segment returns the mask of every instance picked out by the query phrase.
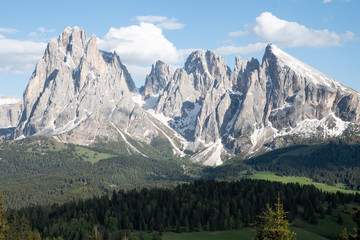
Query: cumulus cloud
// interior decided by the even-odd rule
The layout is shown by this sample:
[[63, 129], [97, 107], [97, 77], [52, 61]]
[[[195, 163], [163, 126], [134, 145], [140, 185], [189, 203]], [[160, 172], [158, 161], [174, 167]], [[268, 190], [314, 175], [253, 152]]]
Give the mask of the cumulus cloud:
[[[257, 17], [255, 23], [247, 26], [247, 29], [243, 31], [229, 33], [230, 36], [243, 36], [246, 34], [250, 34], [266, 42], [276, 43], [281, 47], [310, 47], [321, 48], [341, 45], [347, 41], [353, 40], [355, 34], [347, 30], [345, 33], [340, 34], [333, 31], [329, 31], [328, 29], [318, 30], [307, 28], [307, 27], [296, 22], [292, 22], [280, 19], [269, 12], [264, 12], [259, 16]], [[230, 49], [236, 50], [243, 49], [243, 47], [222, 47], [221, 50], [225, 52], [232, 50]], [[256, 47], [252, 46], [255, 51]], [[258, 44], [255, 46], [259, 46], [262, 44]]]
[[[227, 35], [231, 37], [242, 37], [248, 35], [254, 36], [262, 41], [244, 46], [227, 45], [219, 47], [215, 51], [221, 54], [227, 55], [230, 54], [247, 54], [253, 52], [261, 51], [269, 42], [274, 43], [283, 48], [294, 47], [307, 47], [322, 48], [334, 46], [341, 46], [344, 42], [354, 40], [354, 33], [350, 31], [346, 31], [345, 33], [337, 33], [333, 31], [329, 31], [328, 29], [317, 30], [309, 28], [296, 22], [292, 22], [280, 19], [269, 12], [264, 12], [256, 18], [255, 23], [245, 25], [245, 30], [231, 32]], [[333, 0], [326, 0], [325, 1], [329, 2]]]
[[182, 52], [178, 50], [170, 41], [166, 39], [162, 32], [162, 29], [151, 23], [141, 22], [140, 25], [132, 25], [127, 27], [115, 28], [110, 28], [109, 32], [104, 37], [104, 39], [99, 39], [98, 44], [100, 49], [113, 52], [114, 50], [118, 53], [125, 64], [137, 65], [142, 63], [142, 65], [155, 63], [158, 59], [168, 63], [177, 63], [183, 60]]
[[215, 50], [218, 54], [226, 55], [233, 54], [248, 54], [254, 52], [260, 51], [266, 47], [267, 43], [257, 43], [253, 44], [249, 44], [245, 46], [224, 46], [220, 47]]
[[178, 22], [178, 19], [174, 18], [170, 18], [163, 16], [154, 16], [150, 15], [148, 16], [137, 16], [136, 19], [141, 23], [151, 23], [162, 29], [173, 30], [177, 30], [182, 29], [185, 25], [181, 23]]
[[302, 46], [320, 48], [334, 46], [338, 46], [345, 42], [353, 39], [354, 34], [349, 31], [343, 34], [339, 34], [335, 32], [326, 29], [322, 30], [316, 30], [307, 28], [303, 25], [296, 22], [291, 22], [284, 20], [278, 18], [269, 12], [263, 12], [260, 16], [256, 18], [256, 23], [250, 27], [250, 31], [258, 37], [265, 40], [269, 42], [277, 43], [283, 47], [304, 47]]
[[[145, 79], [146, 75], [150, 73], [151, 69], [151, 65], [156, 63], [156, 61], [160, 60], [168, 64], [177, 66], [183, 64], [184, 60], [194, 49], [178, 49], [164, 36], [163, 31], [165, 25], [167, 24], [167, 30], [171, 25], [167, 17], [159, 16], [138, 16], [137, 19], [139, 24], [125, 27], [115, 28], [110, 28], [108, 32], [103, 39], [98, 39], [98, 48], [110, 52], [116, 52], [120, 57], [122, 62], [126, 65], [136, 84], [138, 87]], [[172, 29], [179, 28], [172, 26]]]
[[34, 68], [36, 63], [41, 57], [46, 47], [46, 43], [29, 41], [24, 41], [9, 39], [3, 36], [3, 38], [0, 38], [0, 72], [8, 72], [18, 74], [28, 74], [32, 72]]

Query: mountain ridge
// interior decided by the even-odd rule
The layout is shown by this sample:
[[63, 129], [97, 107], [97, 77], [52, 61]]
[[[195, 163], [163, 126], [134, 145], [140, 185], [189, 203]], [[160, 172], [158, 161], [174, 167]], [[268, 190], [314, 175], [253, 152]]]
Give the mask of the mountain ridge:
[[[332, 79], [285, 53], [273, 44], [269, 44], [266, 49], [261, 66], [257, 59], [251, 58], [245, 61], [237, 56], [235, 68], [231, 71], [221, 58], [214, 53], [197, 51], [190, 55], [183, 69], [177, 69], [174, 74], [172, 83], [168, 85], [160, 96], [156, 109], [157, 113], [164, 113], [166, 117], [173, 118], [168, 123], [181, 135], [191, 141], [205, 142], [213, 145], [214, 152], [218, 153], [219, 139], [224, 147], [221, 151], [249, 156], [262, 149], [272, 149], [293, 144], [299, 142], [291, 135], [302, 134], [302, 139], [317, 138], [327, 138], [341, 135], [350, 125], [359, 123], [359, 93]], [[212, 63], [204, 56], [214, 54], [215, 63]], [[211, 65], [216, 66], [222, 66], [211, 72], [207, 66]], [[346, 111], [352, 107], [351, 115]], [[215, 97], [221, 95], [220, 99]], [[216, 72], [217, 76], [212, 75]]]
[[211, 51], [197, 50], [190, 54], [183, 67], [174, 70], [166, 63], [159, 61], [154, 64], [139, 94], [129, 73], [116, 53], [109, 53], [98, 49], [95, 34], [88, 38], [86, 32], [79, 27], [68, 28], [57, 38], [50, 41], [42, 59], [40, 59], [25, 91], [22, 116], [13, 134], [9, 139], [26, 137], [32, 135], [53, 135], [59, 141], [87, 145], [99, 142], [121, 141], [128, 145], [127, 153], [145, 155], [131, 143], [150, 144], [155, 138], [160, 136], [171, 143], [175, 155], [186, 156], [185, 152], [192, 152], [189, 157], [195, 162], [200, 162], [206, 165], [222, 165], [225, 156], [239, 155], [245, 158], [267, 151], [309, 140], [321, 141], [328, 138], [340, 136], [347, 131], [358, 131], [357, 126], [360, 120], [360, 93], [336, 81], [294, 58], [271, 43], [267, 46], [261, 64], [255, 57], [244, 60], [240, 57], [236, 57], [234, 70], [230, 69], [223, 57]]

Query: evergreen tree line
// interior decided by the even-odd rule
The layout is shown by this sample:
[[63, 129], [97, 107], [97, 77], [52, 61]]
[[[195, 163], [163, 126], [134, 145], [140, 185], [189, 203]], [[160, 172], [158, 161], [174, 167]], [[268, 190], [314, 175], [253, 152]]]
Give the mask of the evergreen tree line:
[[360, 171], [360, 145], [351, 142], [349, 138], [344, 139], [337, 139], [325, 145], [305, 146], [299, 146], [287, 148], [268, 153], [244, 162], [258, 171], [271, 171], [280, 175], [293, 176], [303, 176], [311, 178], [315, 181], [325, 183], [334, 186], [339, 183], [343, 183], [348, 189], [360, 191], [360, 175], [358, 174]]
[[28, 138], [13, 142], [6, 142], [0, 143], [0, 186], [4, 187], [3, 192], [6, 197], [5, 202], [8, 208], [18, 208], [33, 204], [62, 203], [81, 198], [89, 198], [95, 195], [111, 194], [114, 189], [124, 189], [129, 190], [135, 188], [156, 186], [161, 187], [171, 187], [184, 182], [192, 181], [191, 177], [184, 173], [183, 165], [188, 163], [174, 157], [161, 159], [148, 157], [118, 155], [105, 148], [120, 148], [122, 145], [111, 142], [103, 146], [109, 157], [96, 163], [87, 161], [86, 153], [95, 151], [95, 154], [101, 154], [99, 146], [98, 151], [70, 144], [65, 145], [50, 138], [41, 136]]
[[268, 204], [274, 206], [278, 194], [283, 203], [284, 209], [287, 213], [287, 219], [291, 222], [297, 215], [316, 225], [318, 218], [331, 213], [331, 209], [336, 208], [341, 204], [353, 202], [360, 202], [360, 194], [325, 193], [311, 185], [302, 186], [294, 183], [285, 184], [260, 180], [244, 179], [236, 182], [220, 182], [199, 180], [189, 184], [182, 184], [173, 189], [158, 188], [126, 191], [114, 191], [112, 195], [106, 195], [86, 200], [73, 201], [62, 205], [39, 206], [26, 207], [15, 212], [19, 215], [29, 219], [31, 227], [40, 232], [43, 238], [61, 237], [65, 239], [86, 239], [96, 226], [97, 231], [102, 234], [103, 239], [118, 239], [126, 230], [155, 231], [159, 232], [170, 231], [180, 232], [228, 230], [251, 226], [256, 223], [256, 217], [266, 209]]

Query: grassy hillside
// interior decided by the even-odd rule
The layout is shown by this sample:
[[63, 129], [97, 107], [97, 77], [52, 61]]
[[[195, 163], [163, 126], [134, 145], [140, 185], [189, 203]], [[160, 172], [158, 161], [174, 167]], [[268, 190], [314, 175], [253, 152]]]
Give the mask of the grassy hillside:
[[335, 192], [339, 191], [343, 193], [356, 193], [359, 191], [348, 190], [343, 188], [343, 186], [330, 186], [323, 183], [315, 182], [315, 181], [311, 179], [306, 177], [290, 176], [281, 176], [277, 175], [273, 172], [269, 172], [263, 171], [265, 172], [258, 171], [260, 172], [255, 172], [251, 175], [248, 175], [244, 174], [244, 177], [247, 177], [251, 179], [268, 180], [272, 181], [276, 181], [284, 183], [295, 183], [313, 185], [322, 190], [328, 192]]

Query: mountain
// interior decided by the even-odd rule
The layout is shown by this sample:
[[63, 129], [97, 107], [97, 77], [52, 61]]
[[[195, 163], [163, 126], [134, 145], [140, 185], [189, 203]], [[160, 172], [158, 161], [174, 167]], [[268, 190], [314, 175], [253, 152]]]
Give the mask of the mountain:
[[125, 154], [139, 154], [147, 157], [150, 150], [147, 146], [171, 146], [173, 154], [183, 157], [188, 154], [192, 161], [214, 166], [222, 164], [227, 157], [234, 155], [246, 158], [274, 149], [306, 142], [320, 142], [326, 139], [357, 131], [360, 117], [360, 97], [359, 93], [327, 76], [294, 58], [272, 44], [267, 45], [261, 64], [256, 58], [243, 59], [236, 57], [234, 70], [230, 69], [222, 56], [210, 51], [194, 51], [187, 59], [183, 68], [173, 69], [166, 63], [159, 61], [154, 64], [139, 94], [129, 73], [117, 54], [102, 51], [97, 48], [97, 39], [94, 35], [88, 38], [85, 31], [77, 27], [69, 27], [57, 38], [51, 40], [46, 49], [43, 58], [39, 60], [24, 93], [23, 112], [11, 139], [16, 139], [34, 135], [51, 135], [61, 142], [85, 145], [92, 145], [100, 143], [121, 142], [125, 148]]
[[86, 32], [79, 27], [68, 28], [56, 39], [52, 39], [49, 43], [42, 58], [37, 64], [24, 93], [24, 110], [20, 121], [15, 132], [15, 138], [24, 137], [32, 135], [53, 135], [60, 141], [87, 145], [99, 141], [122, 141], [127, 144], [129, 152], [139, 152], [127, 139], [136, 138], [148, 143], [156, 133], [154, 126], [147, 118], [145, 113], [132, 99], [137, 90], [133, 81], [125, 66], [121, 62], [118, 54], [101, 51], [97, 48], [97, 39], [95, 35], [88, 38]]
[[312, 68], [289, 55], [270, 43], [266, 48], [261, 65], [257, 59], [251, 58], [245, 61], [237, 56], [235, 68], [231, 71], [222, 57], [210, 51], [196, 51], [189, 56], [184, 67], [176, 70], [167, 86], [163, 89], [154, 108], [157, 113], [169, 118], [168, 123], [172, 128], [189, 142], [187, 149], [199, 152], [192, 156], [193, 161], [200, 161], [209, 165], [218, 165], [222, 163], [221, 157], [225, 154], [236, 154], [246, 157], [269, 150], [310, 141], [321, 141], [327, 138], [343, 135], [346, 131], [357, 131], [359, 122], [359, 106], [360, 97], [359, 93]]
[[3, 96], [0, 96], [0, 129], [4, 129], [9, 128], [16, 127], [17, 125], [22, 112], [22, 100], [16, 98]]

